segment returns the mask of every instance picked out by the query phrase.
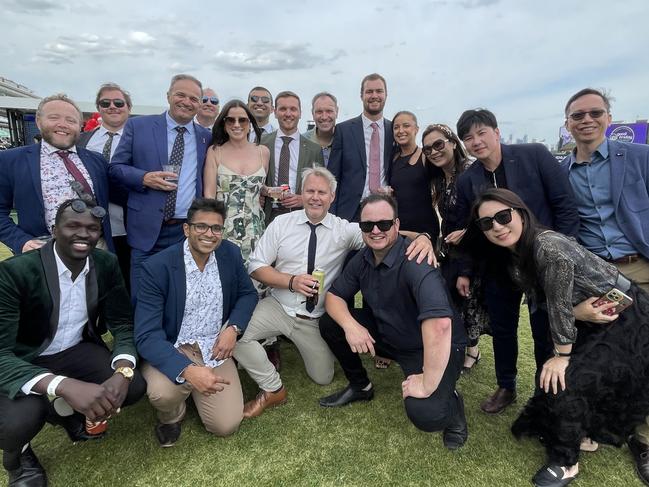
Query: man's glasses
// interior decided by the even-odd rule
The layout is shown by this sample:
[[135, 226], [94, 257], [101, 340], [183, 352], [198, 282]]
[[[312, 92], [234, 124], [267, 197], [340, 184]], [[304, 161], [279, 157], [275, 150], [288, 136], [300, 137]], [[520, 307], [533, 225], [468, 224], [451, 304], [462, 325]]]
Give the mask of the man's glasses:
[[574, 121], [580, 121], [584, 119], [587, 114], [589, 115], [591, 119], [597, 119], [603, 116], [607, 111], [603, 109], [595, 109], [588, 111], [580, 111], [569, 114], [569, 118], [570, 118]]
[[71, 209], [77, 213], [83, 213], [88, 210], [89, 210], [92, 216], [100, 220], [104, 218], [106, 214], [106, 210], [100, 206], [95, 206], [91, 207], [84, 201], [80, 199], [73, 199], [64, 204], [62, 210], [68, 207], [73, 208]]
[[209, 102], [210, 103], [213, 105], [219, 105], [219, 101], [218, 97], [214, 96], [209, 96], [211, 97], [205, 96], [203, 96], [202, 99], [202, 103], [205, 104]]
[[209, 228], [210, 232], [215, 235], [219, 235], [222, 234], [224, 228], [222, 225], [216, 224], [212, 225], [208, 225], [203, 223], [190, 223], [189, 225], [194, 228], [195, 231], [200, 234], [205, 234]]
[[373, 230], [375, 226], [378, 227], [379, 231], [384, 232], [388, 231], [394, 224], [395, 220], [382, 220], [378, 221], [367, 221], [359, 222], [359, 227], [363, 233], [369, 233]]
[[448, 139], [439, 139], [429, 145], [424, 145], [422, 149], [424, 154], [429, 157], [432, 154], [433, 150], [438, 152], [443, 150], [445, 147], [446, 142], [450, 142], [449, 141]]
[[236, 118], [234, 117], [228, 116], [224, 118], [225, 123], [232, 126], [233, 125], [238, 122], [238, 124], [242, 126], [246, 125], [250, 122], [249, 118], [245, 117], [240, 117]]
[[484, 232], [488, 231], [492, 229], [494, 220], [501, 225], [506, 225], [512, 221], [512, 214], [514, 210], [513, 208], [509, 208], [496, 212], [493, 217], [484, 217], [476, 220], [476, 223], [479, 229]]
[[267, 96], [262, 96], [252, 95], [249, 97], [252, 102], [256, 103], [260, 101], [265, 104], [269, 103], [271, 102], [271, 98]]
[[125, 100], [121, 99], [100, 99], [98, 103], [99, 107], [103, 108], [105, 109], [110, 107], [111, 103], [117, 108], [123, 108], [126, 104]]

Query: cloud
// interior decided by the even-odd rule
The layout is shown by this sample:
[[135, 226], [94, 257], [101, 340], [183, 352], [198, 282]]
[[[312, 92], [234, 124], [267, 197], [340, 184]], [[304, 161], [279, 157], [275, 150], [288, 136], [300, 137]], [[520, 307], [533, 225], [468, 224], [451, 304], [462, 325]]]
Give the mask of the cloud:
[[54, 0], [8, 0], [5, 4], [3, 8], [11, 12], [20, 13], [39, 14], [43, 14], [62, 9], [61, 4]]

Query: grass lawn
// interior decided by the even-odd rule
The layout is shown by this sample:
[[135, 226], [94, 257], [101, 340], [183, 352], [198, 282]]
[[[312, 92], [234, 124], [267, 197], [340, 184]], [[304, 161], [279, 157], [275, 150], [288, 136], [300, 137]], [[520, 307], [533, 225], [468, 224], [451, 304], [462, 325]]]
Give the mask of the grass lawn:
[[[376, 388], [375, 400], [339, 409], [325, 409], [318, 406], [316, 399], [346, 385], [344, 377], [337, 366], [334, 382], [326, 387], [316, 386], [307, 377], [300, 357], [290, 343], [282, 342], [283, 380], [290, 394], [288, 403], [251, 420], [244, 420], [238, 433], [226, 439], [213, 437], [204, 430], [193, 408], [184, 421], [181, 439], [174, 448], [160, 449], [153, 434], [155, 415], [146, 398], [111, 421], [108, 437], [98, 442], [71, 444], [62, 429], [47, 425], [31, 444], [47, 471], [52, 486], [162, 486], [249, 485], [389, 485], [478, 486], [524, 486], [545, 460], [543, 448], [534, 440], [516, 441], [509, 432], [510, 425], [532, 390], [533, 360], [529, 327], [525, 316], [520, 320], [519, 401], [502, 415], [488, 416], [479, 411], [478, 405], [495, 387], [491, 340], [486, 336], [481, 345], [483, 359], [471, 373], [461, 378], [457, 387], [465, 397], [469, 436], [467, 444], [455, 453], [443, 448], [440, 434], [429, 434], [418, 431], [406, 418], [400, 398], [401, 371], [395, 363], [386, 371], [372, 369], [369, 359], [366, 364]], [[582, 454], [580, 475], [572, 486], [640, 486], [628, 450], [600, 445], [599, 452]], [[255, 384], [241, 371], [246, 398], [252, 398], [256, 392]], [[7, 482], [3, 471], [0, 482]]]

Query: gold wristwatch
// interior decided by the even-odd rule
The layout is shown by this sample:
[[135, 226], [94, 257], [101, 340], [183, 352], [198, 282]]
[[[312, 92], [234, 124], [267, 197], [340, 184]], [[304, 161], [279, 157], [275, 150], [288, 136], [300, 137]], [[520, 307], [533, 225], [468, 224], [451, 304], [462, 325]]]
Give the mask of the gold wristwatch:
[[129, 367], [119, 367], [115, 370], [114, 374], [120, 374], [125, 378], [130, 381], [132, 381], [134, 374], [133, 368]]

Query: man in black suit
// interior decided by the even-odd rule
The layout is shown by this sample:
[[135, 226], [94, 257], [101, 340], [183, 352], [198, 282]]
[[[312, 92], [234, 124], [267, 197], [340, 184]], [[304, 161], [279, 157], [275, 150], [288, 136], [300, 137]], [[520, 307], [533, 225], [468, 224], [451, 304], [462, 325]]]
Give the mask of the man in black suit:
[[[574, 197], [567, 178], [560, 174], [558, 164], [550, 152], [541, 144], [503, 145], [500, 141], [500, 135], [495, 115], [487, 109], [466, 110], [457, 122], [457, 133], [471, 155], [478, 160], [458, 178], [457, 222], [466, 222], [475, 198], [485, 189], [493, 187], [506, 188], [518, 194], [528, 206], [542, 225], [568, 235], [576, 235], [579, 223]], [[483, 411], [490, 414], [500, 413], [516, 399], [516, 366], [518, 350], [517, 333], [521, 295], [505, 269], [489, 269], [488, 261], [483, 281], [486, 303], [493, 335], [494, 356], [498, 389], [479, 406]], [[538, 374], [553, 350], [550, 338], [547, 314], [530, 303], [530, 320], [534, 342], [534, 350]], [[461, 273], [456, 285], [461, 296], [468, 296], [470, 278], [468, 272]]]
[[336, 125], [328, 167], [338, 182], [338, 189], [330, 212], [349, 221], [359, 221], [360, 201], [381, 186], [386, 186], [387, 177], [392, 155], [393, 140], [392, 123], [382, 116], [387, 96], [387, 87], [385, 79], [377, 73], [366, 75], [362, 80], [360, 96], [363, 103], [363, 111], [361, 115]]

